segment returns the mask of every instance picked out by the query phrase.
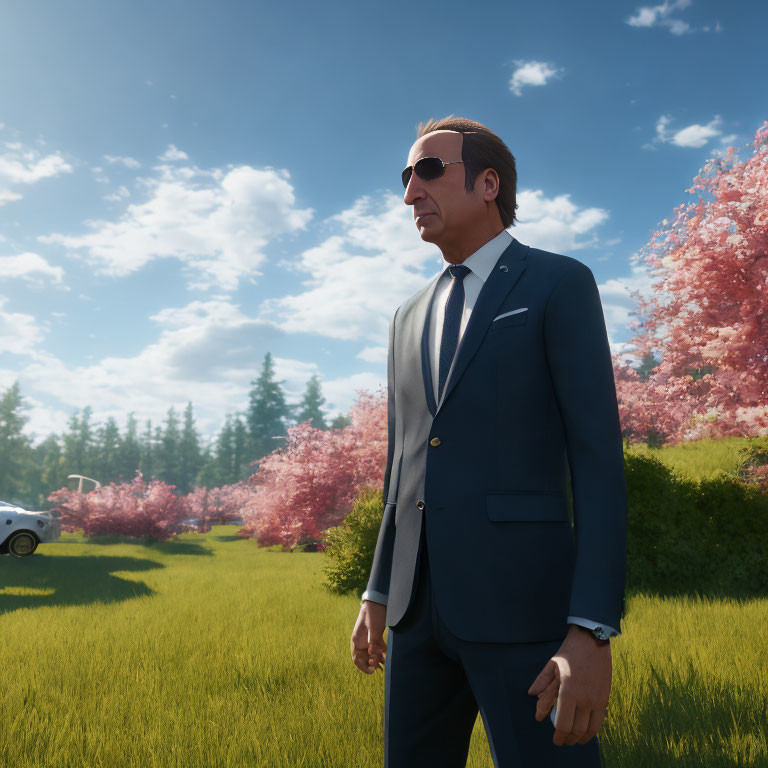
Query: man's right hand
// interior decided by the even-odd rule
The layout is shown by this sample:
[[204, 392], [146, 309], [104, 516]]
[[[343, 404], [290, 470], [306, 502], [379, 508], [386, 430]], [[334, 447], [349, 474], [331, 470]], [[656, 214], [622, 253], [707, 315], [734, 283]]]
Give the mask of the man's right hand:
[[364, 600], [361, 606], [359, 615], [351, 637], [351, 653], [354, 664], [362, 671], [368, 674], [372, 674], [385, 663], [387, 646], [383, 638], [384, 630], [386, 626], [386, 605], [369, 600]]

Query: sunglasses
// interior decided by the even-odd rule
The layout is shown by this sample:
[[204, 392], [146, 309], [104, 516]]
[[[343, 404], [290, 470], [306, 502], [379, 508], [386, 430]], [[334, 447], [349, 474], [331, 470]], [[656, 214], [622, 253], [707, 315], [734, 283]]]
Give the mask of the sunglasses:
[[423, 181], [430, 181], [441, 177], [445, 172], [445, 166], [452, 164], [459, 164], [464, 161], [457, 161], [445, 163], [438, 157], [423, 157], [412, 166], [408, 166], [402, 172], [402, 182], [405, 189], [407, 187], [413, 172]]

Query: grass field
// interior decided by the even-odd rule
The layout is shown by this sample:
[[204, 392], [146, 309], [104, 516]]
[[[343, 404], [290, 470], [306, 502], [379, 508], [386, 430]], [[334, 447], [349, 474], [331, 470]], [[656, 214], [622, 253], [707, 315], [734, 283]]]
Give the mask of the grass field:
[[[371, 768], [383, 766], [384, 672], [364, 676], [352, 663], [348, 642], [360, 607], [357, 595], [339, 597], [323, 587], [325, 553], [284, 553], [235, 536], [235, 526], [217, 526], [208, 534], [185, 534], [176, 541], [148, 546], [112, 540], [98, 543], [68, 532], [27, 558], [0, 557], [0, 765], [17, 767], [126, 766], [262, 766], [266, 768]], [[613, 678], [609, 714], [599, 734], [607, 768], [692, 766], [766, 767], [768, 757], [768, 599], [745, 601], [628, 595], [621, 637], [612, 640]], [[470, 751], [468, 768], [493, 768], [481, 717], [477, 718]]]

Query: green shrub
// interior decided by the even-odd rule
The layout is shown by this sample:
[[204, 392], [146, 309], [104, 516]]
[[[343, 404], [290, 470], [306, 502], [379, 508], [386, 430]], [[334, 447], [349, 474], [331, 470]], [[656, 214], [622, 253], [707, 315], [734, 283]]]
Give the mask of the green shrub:
[[[635, 453], [625, 448], [624, 457], [628, 498], [627, 561], [626, 592], [642, 591], [661, 594], [704, 593], [713, 596], [739, 595], [744, 597], [768, 593], [768, 496], [754, 483], [745, 484], [727, 474], [701, 479], [691, 479], [672, 470], [655, 456]], [[324, 569], [329, 589], [339, 594], [362, 593], [369, 577], [383, 513], [381, 489], [363, 488], [343, 523], [324, 532], [330, 561]]]
[[359, 595], [365, 590], [372, 566], [375, 549], [383, 515], [382, 490], [365, 486], [360, 492], [351, 509], [341, 525], [327, 529], [324, 533], [327, 553], [331, 562], [323, 571], [327, 576], [327, 586], [334, 592], [341, 594], [357, 591]]
[[741, 484], [736, 478], [725, 475], [708, 479], [692, 480], [676, 475], [657, 458], [625, 452], [625, 472], [628, 494], [627, 589], [666, 593], [695, 592], [717, 595], [736, 594], [741, 595], [760, 594], [768, 590], [768, 498], [757, 486]]

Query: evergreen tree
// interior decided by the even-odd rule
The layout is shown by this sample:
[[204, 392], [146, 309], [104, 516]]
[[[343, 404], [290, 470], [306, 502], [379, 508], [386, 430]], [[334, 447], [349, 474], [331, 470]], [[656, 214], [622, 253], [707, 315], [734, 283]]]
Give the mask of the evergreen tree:
[[143, 432], [140, 444], [140, 458], [139, 467], [142, 473], [143, 479], [147, 482], [156, 478], [156, 442], [153, 435], [151, 419], [147, 419], [145, 431]]
[[142, 459], [142, 448], [137, 434], [138, 426], [133, 411], [127, 415], [125, 436], [121, 445], [119, 459], [119, 467], [118, 478], [119, 482], [132, 482], [136, 475], [137, 470], [141, 467]]
[[331, 429], [342, 429], [351, 424], [351, 420], [344, 414], [340, 414], [335, 417], [331, 423]]
[[201, 458], [201, 468], [198, 473], [196, 480], [196, 484], [201, 487], [205, 487], [209, 489], [219, 486], [218, 480], [219, 474], [218, 466], [216, 458], [213, 454], [210, 445], [206, 445]]
[[193, 489], [196, 477], [201, 466], [201, 460], [199, 436], [195, 427], [191, 400], [184, 411], [184, 423], [179, 448], [180, 470], [178, 494], [185, 495]]
[[216, 485], [218, 486], [232, 483], [234, 479], [234, 429], [232, 423], [231, 415], [227, 413], [224, 425], [219, 433], [216, 444], [216, 472], [215, 476], [217, 480]]
[[249, 394], [249, 403], [246, 418], [252, 460], [261, 458], [271, 453], [282, 444], [274, 437], [287, 435], [286, 419], [290, 416], [292, 408], [286, 405], [284, 395], [280, 387], [280, 382], [273, 381], [274, 373], [271, 354], [267, 351], [260, 377], [251, 382], [252, 388]]
[[250, 459], [248, 434], [246, 426], [239, 414], [235, 417], [233, 432], [233, 482], [245, 480], [254, 472], [255, 468], [249, 465]]
[[21, 501], [27, 485], [27, 470], [28, 458], [31, 452], [29, 439], [22, 432], [24, 424], [28, 419], [21, 412], [25, 407], [17, 379], [0, 398], [0, 499], [8, 501], [15, 499]]
[[104, 425], [97, 430], [96, 449], [94, 461], [95, 478], [105, 485], [110, 482], [119, 482], [121, 438], [118, 426], [114, 418], [110, 416]]
[[68, 487], [66, 474], [63, 463], [63, 452], [59, 439], [56, 434], [52, 433], [34, 449], [34, 460], [37, 471], [36, 476], [37, 483], [31, 487], [35, 508], [40, 510], [48, 508], [49, 504], [47, 497], [50, 493], [63, 487]]
[[174, 485], [178, 495], [181, 476], [180, 446], [181, 438], [179, 427], [179, 421], [173, 406], [168, 409], [164, 430], [160, 431], [159, 437], [157, 462], [158, 466], [157, 470], [158, 478], [169, 484]]
[[651, 354], [645, 354], [640, 365], [635, 370], [642, 380], [647, 381], [653, 374], [653, 368], [657, 366], [660, 362]]
[[[93, 459], [93, 446], [94, 440], [90, 423], [92, 410], [91, 406], [85, 406], [79, 413], [75, 412], [71, 417], [68, 424], [69, 431], [64, 435], [64, 467], [66, 474], [78, 474], [93, 478], [94, 474]], [[101, 482], [101, 478], [94, 478]]]
[[296, 419], [297, 423], [302, 423], [311, 418], [311, 426], [317, 429], [328, 430], [327, 426], [320, 408], [325, 401], [321, 393], [321, 389], [319, 380], [316, 374], [310, 378], [303, 398], [299, 406], [299, 410]]

